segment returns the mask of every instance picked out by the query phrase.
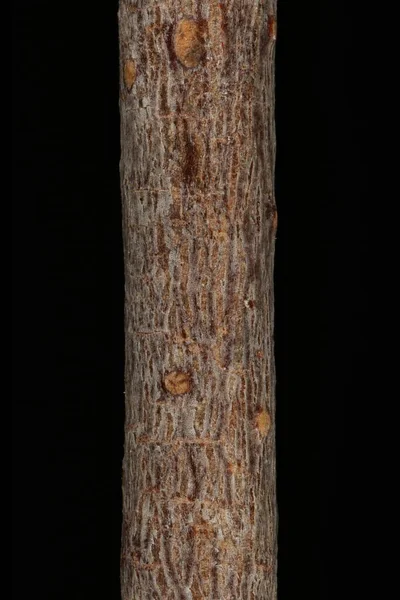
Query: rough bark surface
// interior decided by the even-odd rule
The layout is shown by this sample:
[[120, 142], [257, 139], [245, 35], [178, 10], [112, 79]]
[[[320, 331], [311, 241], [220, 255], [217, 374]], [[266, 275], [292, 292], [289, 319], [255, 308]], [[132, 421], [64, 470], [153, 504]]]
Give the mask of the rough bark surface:
[[123, 473], [122, 600], [234, 600], [276, 599], [276, 541], [273, 326], [273, 263], [276, 221], [273, 181], [275, 153], [273, 80], [276, 0], [121, 0], [119, 12], [121, 77], [121, 168], [126, 288], [126, 423]]

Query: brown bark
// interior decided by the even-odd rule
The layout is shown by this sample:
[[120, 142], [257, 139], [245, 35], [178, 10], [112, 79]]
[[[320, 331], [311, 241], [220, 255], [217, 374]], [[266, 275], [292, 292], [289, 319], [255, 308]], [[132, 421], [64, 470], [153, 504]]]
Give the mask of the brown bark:
[[276, 222], [273, 180], [275, 155], [273, 74], [276, 0], [121, 0], [119, 13], [121, 74], [121, 168], [126, 288], [126, 422], [123, 485], [122, 600], [162, 599], [272, 600], [276, 599], [276, 515], [275, 488], [273, 318], [273, 263]]

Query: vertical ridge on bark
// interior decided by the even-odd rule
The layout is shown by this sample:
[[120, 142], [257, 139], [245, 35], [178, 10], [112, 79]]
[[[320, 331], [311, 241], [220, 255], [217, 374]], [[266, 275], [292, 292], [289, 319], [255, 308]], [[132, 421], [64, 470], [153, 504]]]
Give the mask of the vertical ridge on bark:
[[120, 0], [119, 16], [121, 79], [121, 174], [126, 292], [126, 418], [123, 472], [123, 523], [121, 572], [122, 600], [276, 599], [275, 414], [273, 340], [273, 265], [276, 222], [274, 191], [275, 134], [274, 129], [274, 59], [276, 0]]

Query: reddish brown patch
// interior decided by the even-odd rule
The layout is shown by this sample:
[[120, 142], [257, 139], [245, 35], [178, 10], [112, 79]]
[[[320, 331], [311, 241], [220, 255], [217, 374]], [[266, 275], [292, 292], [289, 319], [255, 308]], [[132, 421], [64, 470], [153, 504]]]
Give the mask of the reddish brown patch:
[[273, 217], [273, 224], [272, 222], [273, 230], [275, 231], [277, 230], [278, 224], [278, 214], [276, 210]]
[[191, 528], [191, 531], [194, 536], [199, 536], [199, 535], [203, 536], [207, 538], [211, 538], [214, 537], [214, 531], [213, 527], [209, 523], [202, 519], [201, 523], [193, 525]]
[[159, 487], [155, 486], [151, 486], [144, 489], [144, 493], [147, 494], [160, 494], [161, 491]]
[[275, 17], [272, 15], [268, 15], [267, 25], [268, 31], [268, 36], [270, 40], [276, 40], [276, 29], [277, 31], [276, 21]]
[[126, 60], [123, 69], [123, 77], [126, 90], [129, 92], [131, 91], [136, 80], [137, 72], [136, 65], [133, 60], [129, 59], [130, 60]]
[[185, 119], [184, 123], [184, 127], [181, 140], [183, 152], [182, 159], [182, 177], [184, 182], [189, 185], [196, 180], [199, 167], [199, 153], [198, 146], [196, 143], [196, 136], [192, 133], [189, 132], [187, 121]]
[[269, 413], [264, 409], [257, 412], [255, 419], [255, 425], [261, 436], [265, 437], [268, 433], [270, 429], [271, 423], [271, 419]]
[[237, 470], [237, 465], [233, 463], [228, 463], [227, 468], [227, 469], [229, 473], [234, 474]]
[[219, 3], [219, 7], [221, 16], [221, 29], [224, 34], [226, 34], [227, 30], [227, 15], [226, 4], [222, 3]]
[[160, 266], [164, 271], [168, 271], [169, 251], [165, 242], [164, 229], [163, 223], [159, 220], [157, 224], [156, 230], [157, 248], [157, 258]]
[[188, 68], [193, 68], [199, 65], [205, 55], [204, 39], [202, 33], [202, 29], [197, 21], [190, 19], [182, 19], [177, 25], [174, 38], [174, 50], [177, 57], [181, 64]]
[[256, 568], [267, 573], [271, 573], [272, 571], [272, 566], [267, 564], [268, 563], [263, 563], [259, 562], [261, 563], [256, 563]]
[[254, 525], [254, 518], [255, 512], [254, 508], [254, 504], [253, 501], [250, 505], [249, 514], [249, 520], [251, 525]]
[[181, 395], [189, 392], [192, 386], [191, 377], [190, 373], [178, 370], [176, 370], [168, 373], [164, 378], [164, 386], [167, 391], [173, 395]]

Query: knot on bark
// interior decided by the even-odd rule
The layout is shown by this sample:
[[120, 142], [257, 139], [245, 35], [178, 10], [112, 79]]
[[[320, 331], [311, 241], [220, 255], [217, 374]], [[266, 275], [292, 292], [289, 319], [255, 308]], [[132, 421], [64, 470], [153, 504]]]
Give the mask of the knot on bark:
[[128, 92], [131, 91], [136, 79], [137, 70], [136, 69], [136, 65], [134, 61], [129, 59], [125, 61], [123, 69], [123, 78], [125, 87]]
[[202, 33], [202, 29], [199, 23], [192, 19], [183, 19], [177, 23], [174, 39], [174, 49], [177, 57], [181, 64], [188, 68], [192, 68], [198, 66], [203, 59], [205, 55], [204, 39]]
[[167, 392], [171, 393], [173, 395], [180, 395], [188, 393], [191, 390], [192, 386], [191, 376], [190, 373], [178, 370], [174, 370], [165, 375], [164, 380], [164, 386]]

